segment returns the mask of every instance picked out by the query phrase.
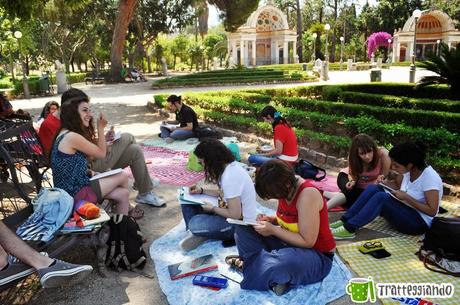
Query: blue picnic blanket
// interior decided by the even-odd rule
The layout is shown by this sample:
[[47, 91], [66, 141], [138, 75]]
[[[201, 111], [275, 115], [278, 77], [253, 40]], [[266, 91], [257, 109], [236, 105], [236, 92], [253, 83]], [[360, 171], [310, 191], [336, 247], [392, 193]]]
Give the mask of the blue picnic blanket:
[[[215, 291], [192, 285], [193, 276], [171, 281], [167, 266], [190, 258], [194, 258], [213, 253], [219, 264], [219, 269], [226, 268], [224, 260], [227, 255], [238, 253], [236, 247], [223, 248], [220, 241], [207, 242], [196, 249], [185, 253], [179, 248], [179, 241], [186, 236], [185, 226], [183, 221], [160, 238], [154, 241], [150, 247], [150, 255], [153, 259], [160, 287], [167, 297], [169, 304], [174, 305], [203, 305], [230, 304], [234, 305], [269, 304], [289, 304], [293, 305], [298, 304], [326, 304], [344, 295], [346, 285], [351, 276], [350, 272], [337, 255], [335, 255], [331, 272], [322, 282], [310, 285], [302, 286], [291, 290], [283, 296], [276, 296], [271, 290], [266, 292], [242, 290], [237, 283], [229, 280], [229, 286], [219, 291]], [[204, 275], [222, 277], [217, 269], [206, 273]], [[268, 211], [261, 211], [272, 215], [273, 211], [266, 209]]]

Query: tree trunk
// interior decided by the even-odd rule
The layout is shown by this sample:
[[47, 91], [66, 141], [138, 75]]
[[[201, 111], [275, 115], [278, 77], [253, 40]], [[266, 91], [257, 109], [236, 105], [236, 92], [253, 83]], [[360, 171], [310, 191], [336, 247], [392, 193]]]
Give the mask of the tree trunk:
[[151, 63], [152, 64], [151, 60], [151, 56], [149, 54], [147, 57], [147, 61], [148, 73], [152, 73], [152, 67]]
[[135, 7], [137, 3], [137, 0], [119, 0], [118, 10], [112, 39], [111, 56], [111, 75], [112, 81], [117, 82], [121, 82], [122, 80], [121, 73], [123, 56], [123, 52], [125, 45], [126, 35], [128, 27], [134, 13]]
[[299, 59], [299, 62], [303, 62], [302, 45], [302, 20], [300, 4], [300, 0], [296, 0], [297, 18], [297, 50], [293, 50], [295, 53], [296, 51]]

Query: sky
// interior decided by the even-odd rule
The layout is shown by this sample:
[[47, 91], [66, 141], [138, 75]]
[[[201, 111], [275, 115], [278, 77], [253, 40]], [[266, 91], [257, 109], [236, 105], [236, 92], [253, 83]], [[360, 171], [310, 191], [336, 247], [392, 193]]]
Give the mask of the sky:
[[[209, 8], [210, 8], [209, 15], [208, 26], [211, 27], [212, 27], [220, 23], [219, 17], [219, 13], [216, 7], [212, 5], [210, 5]], [[359, 7], [362, 7], [366, 2], [366, 0], [352, 0], [359, 4]], [[378, 0], [368, 0], [369, 4], [371, 5], [375, 5], [377, 1]], [[261, 1], [260, 2], [263, 6], [264, 2], [265, 1]]]

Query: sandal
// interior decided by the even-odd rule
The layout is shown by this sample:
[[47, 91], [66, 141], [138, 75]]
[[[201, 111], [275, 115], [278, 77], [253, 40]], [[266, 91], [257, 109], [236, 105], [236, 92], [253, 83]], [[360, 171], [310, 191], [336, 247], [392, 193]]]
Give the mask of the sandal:
[[135, 207], [129, 211], [128, 215], [133, 218], [137, 220], [142, 218], [144, 215], [144, 210], [139, 207], [135, 206], [137, 207]]
[[233, 268], [242, 273], [243, 271], [243, 264], [244, 262], [239, 255], [228, 255], [225, 259], [226, 264]]

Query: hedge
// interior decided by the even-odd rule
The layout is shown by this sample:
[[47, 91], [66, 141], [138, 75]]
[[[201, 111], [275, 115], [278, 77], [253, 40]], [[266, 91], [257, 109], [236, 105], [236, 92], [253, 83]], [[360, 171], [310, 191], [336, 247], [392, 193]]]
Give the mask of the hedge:
[[[416, 141], [421, 141], [428, 144], [428, 160], [433, 166], [442, 171], [444, 178], [451, 181], [458, 181], [458, 172], [460, 168], [460, 162], [458, 158], [460, 144], [457, 140], [459, 135], [443, 128], [429, 129], [408, 126], [401, 123], [384, 123], [374, 118], [363, 115], [356, 117], [346, 117], [339, 115], [321, 113], [301, 110], [275, 104], [296, 129], [296, 133], [301, 139], [301, 144], [312, 144], [305, 141], [316, 141], [316, 143], [325, 143], [338, 155], [345, 156], [351, 141], [351, 137], [358, 133], [365, 132], [376, 138], [377, 142], [389, 148], [394, 144], [407, 140]], [[269, 125], [256, 120], [258, 111], [265, 106], [271, 97], [257, 93], [262, 91], [267, 94], [267, 89], [261, 90], [240, 91], [236, 90], [217, 91], [206, 93], [187, 93], [183, 95], [184, 101], [192, 106], [203, 119], [213, 121], [219, 125], [247, 132], [255, 132], [256, 134], [270, 137], [272, 133]], [[155, 104], [165, 106], [167, 95], [155, 95]], [[340, 134], [339, 129], [345, 129], [347, 136]], [[326, 125], [328, 131], [324, 134], [325, 127], [320, 125]], [[280, 99], [274, 99], [275, 103]]]
[[339, 93], [343, 91], [349, 91], [366, 93], [392, 95], [399, 96], [403, 96], [415, 98], [450, 99], [460, 100], [460, 93], [456, 96], [452, 96], [449, 87], [445, 85], [437, 85], [418, 88], [413, 84], [397, 83], [378, 83], [349, 84], [329, 85], [319, 85], [299, 86], [294, 88], [284, 89], [252, 89], [247, 91], [251, 92], [274, 96], [292, 96], [315, 97], [322, 96], [322, 92], [327, 88], [332, 88], [329, 90], [337, 90]]
[[460, 132], [460, 113], [455, 113], [421, 110], [403, 109], [353, 104], [346, 104], [339, 102], [334, 102], [287, 97], [285, 98], [277, 97], [276, 100], [282, 105], [299, 109], [314, 111], [330, 114], [344, 115], [348, 117], [352, 117], [362, 115], [369, 115], [383, 122], [394, 123], [403, 122], [407, 125], [414, 126], [420, 126], [428, 128], [433, 128], [444, 127], [449, 130], [455, 132]]
[[[285, 116], [293, 126], [314, 131], [327, 131], [329, 134], [338, 135], [346, 133], [352, 136], [358, 133], [364, 132], [370, 134], [381, 144], [388, 144], [398, 142], [402, 140], [428, 141], [433, 155], [447, 155], [452, 152], [459, 151], [460, 143], [456, 140], [458, 135], [443, 128], [429, 129], [417, 127], [412, 127], [399, 123], [394, 124], [384, 123], [374, 118], [365, 116], [353, 117], [346, 117], [338, 115], [330, 115], [318, 112], [305, 111], [297, 109], [275, 105]], [[267, 102], [257, 102], [257, 98], [252, 94], [246, 95], [240, 92], [240, 97], [233, 96], [218, 96], [217, 93], [213, 94], [185, 94], [184, 101], [193, 106], [199, 106], [206, 109], [223, 113], [228, 116], [236, 114], [256, 118], [261, 109], [266, 106]]]
[[338, 94], [338, 100], [345, 103], [361, 104], [385, 107], [398, 108], [422, 110], [442, 111], [460, 113], [460, 101], [454, 101], [443, 99], [418, 99], [406, 97], [391, 96], [387, 95], [344, 91]]

